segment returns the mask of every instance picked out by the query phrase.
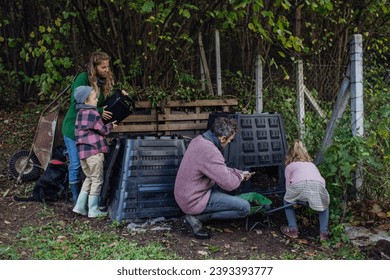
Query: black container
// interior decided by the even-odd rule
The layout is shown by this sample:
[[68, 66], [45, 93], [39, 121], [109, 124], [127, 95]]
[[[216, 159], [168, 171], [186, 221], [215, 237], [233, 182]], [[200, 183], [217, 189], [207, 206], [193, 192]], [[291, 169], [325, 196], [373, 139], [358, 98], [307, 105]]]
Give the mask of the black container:
[[139, 137], [135, 139], [120, 139], [120, 148], [116, 158], [115, 163], [112, 169], [108, 207], [110, 219], [118, 221], [133, 221], [141, 219], [159, 217], [172, 217], [181, 215], [181, 211], [174, 198], [173, 190], [177, 172], [185, 151], [185, 146], [184, 139], [179, 139], [175, 137]]
[[108, 196], [110, 185], [110, 183], [112, 179], [112, 171], [116, 161], [116, 159], [120, 150], [121, 144], [124, 141], [120, 141], [120, 138], [113, 138], [109, 143], [109, 153], [105, 154], [104, 167], [104, 180], [101, 191], [99, 202], [99, 207], [101, 211], [106, 212], [107, 212], [107, 206]]
[[[223, 153], [227, 165], [242, 170], [246, 170], [257, 173], [248, 181], [244, 181], [235, 193], [257, 192], [264, 194], [277, 194], [285, 192], [284, 160], [287, 149], [286, 136], [285, 138], [284, 124], [281, 115], [276, 113], [261, 113], [248, 115], [235, 112], [234, 117], [237, 121], [237, 132], [235, 137], [231, 143], [224, 149]], [[218, 116], [226, 117], [225, 113], [212, 113], [209, 119], [215, 120]], [[211, 127], [212, 121], [207, 124]]]
[[112, 117], [108, 120], [103, 120], [104, 123], [112, 122], [116, 120], [117, 124], [124, 120], [126, 117], [133, 113], [134, 107], [134, 101], [130, 98], [127, 96], [121, 94], [121, 90], [115, 90], [113, 94], [106, 100], [105, 105], [107, 105], [108, 106], [104, 109], [113, 113]]

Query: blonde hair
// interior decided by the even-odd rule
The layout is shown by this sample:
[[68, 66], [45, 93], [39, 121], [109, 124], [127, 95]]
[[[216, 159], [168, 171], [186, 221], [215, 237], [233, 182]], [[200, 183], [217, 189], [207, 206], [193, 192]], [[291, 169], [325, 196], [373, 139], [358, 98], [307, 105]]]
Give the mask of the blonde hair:
[[295, 140], [293, 144], [289, 149], [286, 156], [285, 163], [286, 167], [289, 163], [298, 161], [303, 162], [312, 162], [313, 160], [311, 156], [308, 153], [305, 146], [304, 145], [301, 140]]
[[[99, 89], [97, 82], [97, 73], [96, 68], [104, 61], [110, 61], [110, 57], [107, 53], [103, 52], [95, 52], [90, 55], [90, 57], [87, 66], [88, 79], [91, 86], [93, 87], [99, 97], [100, 92]], [[110, 93], [114, 84], [114, 78], [113, 74], [110, 70], [105, 80], [105, 83], [103, 87], [103, 92], [104, 98], [105, 98], [110, 95]]]

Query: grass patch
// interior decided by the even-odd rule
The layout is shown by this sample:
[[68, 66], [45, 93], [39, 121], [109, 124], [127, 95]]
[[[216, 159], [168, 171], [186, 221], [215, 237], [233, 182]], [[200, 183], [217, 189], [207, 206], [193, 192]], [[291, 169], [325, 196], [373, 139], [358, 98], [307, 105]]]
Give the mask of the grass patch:
[[331, 256], [335, 259], [354, 260], [363, 260], [367, 259], [364, 255], [359, 248], [351, 244], [347, 244], [346, 246], [344, 243], [344, 245], [334, 249], [334, 255]]
[[15, 249], [10, 247], [6, 247], [0, 246], [0, 259], [3, 260], [17, 260], [21, 258]]
[[332, 259], [345, 260], [362, 260], [366, 259], [364, 255], [359, 249], [351, 244], [345, 244], [341, 247], [340, 244], [335, 244], [333, 245], [329, 242], [322, 242], [322, 249], [315, 249], [305, 246], [298, 244], [293, 244], [291, 251], [285, 253], [281, 255], [279, 259], [284, 260], [295, 260], [299, 259], [304, 260], [328, 260]]
[[130, 241], [110, 232], [98, 231], [94, 231], [88, 222], [76, 221], [69, 225], [62, 222], [54, 222], [42, 227], [29, 227], [23, 228], [15, 241], [15, 245], [18, 249], [26, 252], [30, 259], [47, 260], [145, 260], [156, 260], [179, 259], [179, 257], [165, 248], [159, 243], [153, 242], [145, 246], [140, 246], [134, 241]]

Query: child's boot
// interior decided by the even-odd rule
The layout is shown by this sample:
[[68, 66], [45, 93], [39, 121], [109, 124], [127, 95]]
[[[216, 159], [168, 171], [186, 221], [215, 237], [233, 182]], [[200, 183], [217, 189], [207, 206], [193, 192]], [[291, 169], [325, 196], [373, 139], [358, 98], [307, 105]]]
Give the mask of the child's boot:
[[101, 212], [98, 207], [99, 196], [91, 196], [91, 194], [88, 198], [88, 204], [89, 208], [88, 213], [88, 217], [92, 218], [100, 216], [106, 216], [107, 214], [107, 212]]
[[84, 191], [81, 191], [78, 196], [77, 202], [73, 210], [73, 212], [80, 214], [84, 216], [85, 216], [88, 214], [86, 210], [86, 206], [88, 197], [88, 193]]

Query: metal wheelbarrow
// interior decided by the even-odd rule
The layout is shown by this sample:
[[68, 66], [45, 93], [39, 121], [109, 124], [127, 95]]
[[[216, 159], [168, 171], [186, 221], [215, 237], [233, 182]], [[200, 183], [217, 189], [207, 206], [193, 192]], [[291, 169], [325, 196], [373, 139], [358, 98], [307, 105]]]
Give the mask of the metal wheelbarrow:
[[41, 114], [35, 134], [32, 146], [31, 146], [30, 150], [18, 150], [10, 159], [8, 165], [10, 174], [17, 182], [34, 180], [38, 178], [42, 170], [46, 170], [51, 158], [58, 118], [60, 104], [58, 101], [61, 96], [72, 86], [68, 85], [61, 93], [44, 108]]
[[258, 225], [262, 225], [262, 223], [258, 221], [254, 223], [250, 228], [249, 223], [249, 218], [254, 215], [259, 213], [263, 213], [263, 215], [267, 211], [271, 209], [272, 201], [261, 194], [256, 192], [247, 192], [249, 193], [245, 193], [238, 195], [241, 198], [247, 200], [250, 204], [251, 205], [249, 213], [247, 217], [246, 218], [246, 226], [245, 226], [247, 231], [251, 231]]

